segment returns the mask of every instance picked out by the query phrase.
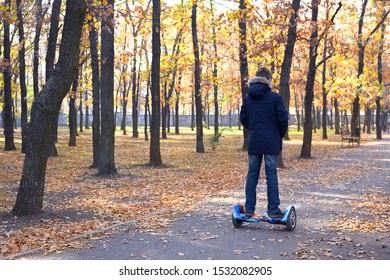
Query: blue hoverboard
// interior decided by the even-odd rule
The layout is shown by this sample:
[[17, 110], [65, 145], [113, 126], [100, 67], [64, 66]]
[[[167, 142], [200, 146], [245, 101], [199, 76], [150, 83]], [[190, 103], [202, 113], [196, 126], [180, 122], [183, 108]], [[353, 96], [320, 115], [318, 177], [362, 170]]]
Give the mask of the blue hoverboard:
[[294, 206], [289, 206], [285, 211], [283, 217], [279, 218], [272, 218], [268, 216], [264, 215], [263, 216], [257, 215], [250, 217], [244, 214], [244, 207], [238, 203], [234, 205], [232, 215], [232, 223], [235, 228], [240, 228], [244, 222], [248, 223], [267, 222], [273, 224], [280, 224], [285, 225], [288, 231], [294, 231], [296, 226], [297, 220], [296, 210]]

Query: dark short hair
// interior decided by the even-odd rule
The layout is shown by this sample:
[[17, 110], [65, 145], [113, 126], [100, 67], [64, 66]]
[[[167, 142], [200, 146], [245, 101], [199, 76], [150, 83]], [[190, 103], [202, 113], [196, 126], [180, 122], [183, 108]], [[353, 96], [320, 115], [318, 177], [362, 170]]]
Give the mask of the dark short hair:
[[257, 69], [256, 76], [261, 77], [263, 77], [267, 79], [268, 80], [272, 80], [272, 73], [268, 68], [263, 66], [262, 68], [261, 66], [258, 70]]

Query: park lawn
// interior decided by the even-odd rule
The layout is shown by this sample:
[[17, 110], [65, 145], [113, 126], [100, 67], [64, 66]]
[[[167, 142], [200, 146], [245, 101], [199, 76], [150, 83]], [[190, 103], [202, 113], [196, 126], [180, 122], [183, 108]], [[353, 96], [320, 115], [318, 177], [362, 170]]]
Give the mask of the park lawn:
[[[218, 145], [213, 150], [211, 142], [213, 131], [205, 129], [204, 143], [206, 152], [201, 154], [195, 152], [195, 132], [183, 127], [180, 135], [169, 134], [167, 139], [161, 139], [161, 152], [164, 166], [159, 168], [148, 167], [149, 153], [149, 142], [141, 138], [133, 139], [130, 131], [126, 136], [120, 131], [116, 132], [115, 160], [119, 175], [102, 177], [96, 175], [96, 170], [89, 168], [92, 161], [92, 144], [90, 131], [80, 133], [76, 147], [68, 147], [68, 131], [60, 128], [58, 148], [59, 156], [49, 159], [47, 171], [44, 204], [44, 212], [36, 217], [13, 217], [10, 213], [15, 200], [23, 164], [23, 156], [20, 152], [20, 135], [16, 131], [17, 151], [6, 152], [0, 149], [0, 215], [1, 219], [0, 232], [0, 257], [8, 257], [23, 251], [39, 248], [43, 248], [48, 252], [88, 246], [88, 238], [75, 238], [92, 231], [96, 231], [138, 219], [137, 224], [138, 230], [149, 231], [168, 226], [175, 215], [197, 209], [205, 198], [234, 189], [243, 188], [247, 169], [247, 154], [242, 149], [242, 131], [236, 129], [224, 129]], [[287, 168], [280, 173], [298, 171], [311, 172], [316, 162], [325, 160], [340, 153], [340, 136], [331, 134], [328, 140], [321, 140], [321, 132], [314, 135], [312, 153], [314, 159], [306, 160], [298, 159], [303, 137], [298, 133], [290, 133], [291, 140], [284, 142], [283, 158]], [[159, 212], [158, 218], [139, 219], [141, 217], [150, 217]], [[103, 233], [99, 236], [93, 238], [102, 238], [107, 235]], [[4, 143], [4, 138], [0, 138], [0, 145]]]

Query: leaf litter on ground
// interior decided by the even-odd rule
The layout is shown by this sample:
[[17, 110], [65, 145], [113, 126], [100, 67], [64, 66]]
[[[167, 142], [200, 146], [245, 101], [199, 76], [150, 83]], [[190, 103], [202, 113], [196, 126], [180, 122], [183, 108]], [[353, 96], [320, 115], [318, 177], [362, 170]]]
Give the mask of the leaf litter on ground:
[[[104, 238], [105, 234], [88, 238], [87, 233], [101, 230], [116, 224], [137, 220], [136, 226], [139, 231], [151, 232], [169, 227], [174, 217], [197, 210], [203, 201], [219, 193], [224, 196], [228, 196], [232, 190], [243, 187], [247, 170], [247, 153], [241, 150], [242, 136], [224, 134], [217, 148], [206, 147], [206, 153], [200, 154], [195, 152], [195, 135], [169, 135], [167, 139], [161, 140], [161, 154], [165, 165], [161, 168], [151, 168], [147, 166], [149, 150], [149, 142], [128, 137], [117, 132], [115, 162], [120, 175], [109, 177], [96, 176], [96, 170], [89, 168], [92, 158], [91, 135], [85, 131], [77, 139], [77, 147], [67, 147], [67, 132], [60, 130], [58, 148], [60, 156], [49, 159], [47, 171], [43, 213], [37, 217], [17, 218], [9, 214], [15, 200], [23, 163], [23, 155], [19, 152], [8, 152], [0, 151], [0, 213], [1, 217], [0, 232], [0, 257], [5, 257], [36, 248], [43, 248], [47, 253], [65, 250], [71, 248], [81, 248], [90, 246], [89, 239]], [[297, 179], [292, 178], [298, 173], [302, 174], [302, 185], [306, 174], [317, 171], [317, 182], [327, 185], [329, 178], [329, 170], [323, 172], [315, 168], [317, 164], [331, 158], [336, 158], [340, 153], [338, 136], [322, 142], [315, 134], [313, 153], [317, 156], [312, 160], [302, 160], [298, 159], [301, 139], [293, 136], [291, 141], [285, 141], [283, 155], [287, 169], [281, 169], [281, 184], [285, 185], [287, 194], [293, 195]], [[335, 227], [351, 227], [342, 223], [335, 223]], [[329, 256], [332, 252], [319, 250], [315, 255], [321, 252]], [[367, 204], [357, 204], [356, 207], [372, 207]], [[214, 235], [203, 237], [207, 239], [219, 237]], [[85, 237], [75, 240], [78, 235]], [[355, 170], [346, 173], [360, 172]]]

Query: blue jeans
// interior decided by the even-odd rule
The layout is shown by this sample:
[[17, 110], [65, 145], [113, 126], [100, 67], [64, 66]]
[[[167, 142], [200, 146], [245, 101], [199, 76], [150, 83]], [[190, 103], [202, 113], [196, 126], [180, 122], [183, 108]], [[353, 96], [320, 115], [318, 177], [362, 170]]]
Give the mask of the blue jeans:
[[[280, 204], [279, 193], [278, 188], [277, 165], [278, 155], [264, 155], [265, 167], [266, 178], [267, 184], [267, 196], [268, 200], [267, 211], [269, 213], [273, 213], [277, 211]], [[248, 155], [249, 166], [248, 171], [245, 189], [246, 198], [245, 207], [246, 212], [251, 213], [255, 213], [256, 201], [256, 190], [259, 178], [261, 165], [263, 156], [262, 154], [260, 155]]]

